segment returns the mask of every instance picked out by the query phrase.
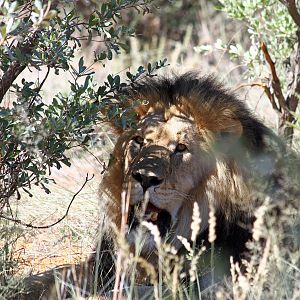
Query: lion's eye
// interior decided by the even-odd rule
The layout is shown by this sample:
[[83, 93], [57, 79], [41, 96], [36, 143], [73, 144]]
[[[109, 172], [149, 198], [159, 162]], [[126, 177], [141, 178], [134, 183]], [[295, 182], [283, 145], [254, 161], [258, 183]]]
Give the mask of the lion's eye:
[[184, 152], [187, 148], [187, 146], [181, 143], [180, 143], [176, 146], [175, 151], [176, 152]]
[[144, 141], [144, 138], [140, 136], [137, 136], [132, 139], [138, 144], [141, 145], [143, 145]]

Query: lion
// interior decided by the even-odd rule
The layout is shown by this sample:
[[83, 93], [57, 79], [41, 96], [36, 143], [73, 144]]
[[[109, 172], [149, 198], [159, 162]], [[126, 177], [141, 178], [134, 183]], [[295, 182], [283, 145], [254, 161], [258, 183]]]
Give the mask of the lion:
[[215, 247], [226, 253], [226, 257], [232, 256], [237, 261], [243, 258], [247, 250], [246, 243], [251, 239], [255, 208], [261, 204], [261, 200], [266, 194], [281, 200], [284, 183], [280, 165], [287, 152], [284, 145], [279, 138], [250, 112], [245, 103], [211, 76], [202, 77], [193, 72], [176, 76], [147, 78], [136, 83], [125, 91], [127, 100], [123, 104], [128, 108], [133, 108], [136, 113], [136, 125], [121, 132], [115, 146], [109, 166], [100, 185], [100, 206], [105, 219], [101, 224], [100, 229], [103, 239], [99, 249], [100, 257], [91, 257], [87, 264], [89, 269], [83, 273], [83, 284], [92, 286], [94, 279], [92, 272], [100, 274], [99, 279], [104, 292], [110, 292], [113, 288], [115, 254], [119, 246], [119, 236], [122, 226], [126, 225], [124, 235], [131, 251], [136, 252], [138, 237], [142, 232], [143, 242], [140, 246], [139, 255], [157, 269], [157, 261], [155, 236], [143, 224], [147, 222], [157, 227], [160, 237], [170, 244], [181, 254], [185, 251], [179, 237], [191, 240], [192, 229], [193, 207], [197, 204], [201, 221], [197, 241], [200, 246], [208, 242], [210, 212], [214, 212], [216, 222], [215, 227]]
[[[157, 226], [161, 237], [167, 239], [179, 252], [183, 247], [177, 236], [191, 240], [191, 226], [194, 202], [199, 206], [201, 222], [198, 241], [207, 240], [210, 208], [213, 208], [216, 218], [216, 242], [238, 261], [246, 250], [246, 242], [250, 239], [255, 207], [259, 205], [258, 192], [266, 194], [279, 190], [283, 185], [278, 165], [279, 157], [285, 155], [285, 148], [279, 138], [250, 112], [245, 103], [210, 76], [201, 77], [191, 72], [177, 76], [148, 78], [137, 83], [127, 91], [128, 104], [140, 103], [134, 107], [137, 117], [136, 127], [123, 131], [114, 147], [112, 163], [101, 184], [100, 190], [107, 200], [103, 202], [103, 210], [114, 228], [121, 226], [124, 190], [129, 201], [126, 239], [131, 249], [135, 248], [137, 234], [144, 220]], [[144, 240], [140, 255], [155, 265], [152, 253], [156, 251], [154, 237], [145, 227], [142, 231]]]

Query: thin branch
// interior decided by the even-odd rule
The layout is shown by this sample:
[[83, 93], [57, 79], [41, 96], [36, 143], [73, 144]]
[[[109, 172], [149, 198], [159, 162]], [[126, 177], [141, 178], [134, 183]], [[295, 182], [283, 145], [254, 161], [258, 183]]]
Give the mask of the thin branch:
[[11, 218], [3, 215], [0, 215], [0, 218], [15, 222], [16, 223], [21, 225], [24, 226], [35, 229], [46, 229], [55, 226], [67, 217], [71, 206], [77, 195], [82, 191], [86, 184], [94, 178], [94, 174], [91, 178], [88, 178], [88, 173], [87, 175], [84, 183], [81, 187], [73, 196], [68, 206], [65, 214], [60, 219], [53, 223], [48, 225], [40, 226], [36, 226], [31, 224], [25, 223], [22, 221], [18, 219]]
[[40, 92], [45, 82], [49, 75], [50, 71], [50, 66], [47, 66], [47, 72], [43, 80], [39, 86], [37, 90], [35, 95], [31, 101], [29, 105], [29, 109], [32, 106], [37, 96]]
[[20, 9], [16, 18], [17, 19], [23, 19], [23, 18], [28, 16], [32, 13], [33, 3], [27, 3], [23, 5]]
[[256, 86], [260, 87], [264, 89], [267, 85], [265, 83], [261, 82], [251, 82], [249, 83], [242, 83], [238, 85], [238, 86], [233, 89], [234, 92], [242, 88], [247, 87], [252, 87]]
[[107, 41], [105, 40], [90, 39], [88, 36], [81, 36], [79, 37], [74, 37], [74, 39], [85, 41], [89, 41], [101, 43], [105, 43]]
[[3, 99], [4, 96], [9, 89], [11, 85], [18, 76], [26, 67], [26, 65], [22, 65], [19, 61], [14, 61], [0, 79], [0, 104]]
[[268, 63], [271, 70], [272, 80], [272, 86], [274, 90], [275, 95], [278, 100], [279, 106], [280, 106], [279, 109], [288, 110], [287, 105], [285, 101], [285, 98], [282, 91], [280, 81], [276, 71], [275, 63], [273, 61], [268, 51], [266, 44], [263, 41], [261, 44], [261, 48], [267, 62]]
[[292, 80], [289, 85], [288, 95], [287, 99], [287, 103], [290, 110], [290, 111], [295, 112], [297, 108], [299, 102], [300, 88], [300, 27], [297, 31], [297, 46], [296, 51], [293, 62], [292, 63], [294, 68], [293, 69], [293, 76]]
[[292, 123], [295, 121], [295, 117], [293, 113], [296, 111], [299, 103], [300, 87], [300, 28], [298, 28], [297, 33], [297, 46], [295, 52], [295, 54], [291, 60], [292, 78], [288, 86], [287, 100], [286, 101], [289, 112], [285, 111], [285, 113], [283, 116], [282, 122], [280, 122], [279, 127], [283, 134], [286, 138], [289, 144], [292, 144], [292, 140], [294, 132], [294, 128], [291, 126], [286, 126], [287, 123]]
[[287, 122], [292, 124], [295, 119], [293, 112], [295, 112], [297, 108], [299, 103], [300, 85], [300, 15], [295, 0], [280, 0], [287, 8], [290, 15], [298, 28], [296, 32], [297, 40], [297, 45], [295, 51], [295, 55], [290, 57], [291, 59], [292, 79], [288, 85], [288, 89], [286, 101], [287, 110], [284, 111], [281, 119], [279, 125], [279, 130], [283, 135], [286, 139], [289, 144], [292, 144], [293, 133], [294, 131], [293, 127], [287, 126]]
[[271, 92], [269, 87], [265, 83], [261, 82], [253, 82], [249, 83], [243, 83], [238, 86], [233, 90], [236, 91], [242, 88], [247, 87], [252, 87], [257, 86], [263, 89], [265, 93], [269, 99], [272, 106], [275, 111], [280, 112], [280, 110], [277, 105], [276, 100], [275, 102], [274, 96]]
[[98, 163], [102, 166], [102, 169], [101, 174], [103, 174], [107, 169], [106, 163], [101, 161], [100, 160], [100, 159], [93, 154], [87, 147], [83, 145], [78, 145], [82, 148], [95, 158]]

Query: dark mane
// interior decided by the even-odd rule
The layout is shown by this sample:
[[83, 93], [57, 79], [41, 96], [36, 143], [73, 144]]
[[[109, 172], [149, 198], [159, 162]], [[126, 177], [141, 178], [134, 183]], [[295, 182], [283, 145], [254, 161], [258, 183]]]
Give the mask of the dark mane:
[[227, 89], [212, 76], [204, 76], [200, 77], [194, 72], [189, 72], [180, 75], [164, 76], [159, 76], [145, 79], [135, 84], [130, 92], [131, 98], [135, 99], [144, 100], [151, 105], [160, 105], [164, 107], [170, 107], [171, 105], [180, 106], [184, 105], [188, 102], [190, 109], [189, 113], [194, 116], [204, 115], [211, 118], [210, 122], [217, 122], [220, 115], [227, 109], [233, 112], [233, 118], [237, 119], [241, 122], [243, 129], [243, 138], [249, 148], [255, 151], [263, 146], [263, 135], [275, 136], [270, 129], [265, 126], [250, 112], [245, 103], [238, 98], [235, 94]]

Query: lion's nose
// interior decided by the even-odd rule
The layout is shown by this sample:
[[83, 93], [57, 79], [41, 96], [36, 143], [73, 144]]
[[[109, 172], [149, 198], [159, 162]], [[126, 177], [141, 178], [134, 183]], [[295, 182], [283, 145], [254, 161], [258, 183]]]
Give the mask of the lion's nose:
[[146, 174], [145, 172], [142, 172], [143, 170], [142, 171], [133, 171], [132, 173], [132, 177], [140, 183], [144, 190], [144, 191], [148, 189], [149, 187], [159, 185], [163, 180], [154, 175], [151, 171], [150, 174]]

